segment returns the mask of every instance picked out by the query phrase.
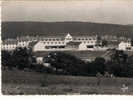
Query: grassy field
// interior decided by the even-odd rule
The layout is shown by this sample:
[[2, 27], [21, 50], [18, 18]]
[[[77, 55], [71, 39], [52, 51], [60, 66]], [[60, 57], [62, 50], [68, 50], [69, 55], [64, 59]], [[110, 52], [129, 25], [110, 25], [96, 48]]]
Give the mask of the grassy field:
[[[74, 56], [80, 59], [95, 59], [97, 57], [102, 57], [106, 59], [107, 60], [109, 60], [111, 55], [112, 55], [112, 52], [110, 51], [59, 51], [61, 52], [69, 54]], [[45, 58], [50, 52], [55, 52], [53, 51], [45, 51], [41, 52], [34, 52], [34, 55], [37, 56], [42, 56], [42, 54]], [[130, 56], [133, 55], [133, 51], [125, 51], [126, 55], [127, 53], [129, 57]]]
[[[71, 76], [55, 75], [45, 74], [33, 72], [27, 72], [15, 70], [16, 71], [3, 71], [2, 74], [2, 93], [5, 95], [18, 95], [22, 94], [26, 95], [33, 94], [42, 94], [55, 95], [60, 94], [60, 95], [64, 94], [67, 95], [72, 94], [70, 95], [77, 94], [126, 94], [133, 95], [133, 79], [131, 78], [102, 78], [99, 86], [97, 85], [98, 79], [95, 77], [91, 77], [75, 76]], [[129, 88], [128, 92], [124, 93], [121, 90], [122, 83], [123, 84], [127, 84]]]
[[[106, 53], [106, 51], [59, 51], [61, 52], [69, 54], [81, 59], [88, 59], [93, 58], [100, 57]], [[43, 56], [41, 55], [46, 56], [51, 52], [55, 52], [53, 51], [44, 51], [42, 52], [35, 52], [34, 55], [37, 56]]]

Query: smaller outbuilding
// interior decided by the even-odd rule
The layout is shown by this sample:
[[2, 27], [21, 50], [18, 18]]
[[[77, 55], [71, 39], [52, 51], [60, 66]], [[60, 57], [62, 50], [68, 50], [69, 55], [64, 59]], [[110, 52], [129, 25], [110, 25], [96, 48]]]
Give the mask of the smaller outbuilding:
[[120, 44], [118, 46], [119, 51], [120, 50], [125, 50], [123, 51], [127, 50], [131, 50], [132, 46], [131, 47], [131, 42], [127, 41], [124, 41], [120, 42]]

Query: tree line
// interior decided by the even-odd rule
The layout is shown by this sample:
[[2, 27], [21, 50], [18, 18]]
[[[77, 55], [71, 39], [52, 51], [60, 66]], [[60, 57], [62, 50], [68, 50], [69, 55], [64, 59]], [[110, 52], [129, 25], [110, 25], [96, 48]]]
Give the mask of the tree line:
[[[7, 69], [10, 70], [16, 69], [21, 70], [35, 71], [40, 72], [45, 72], [53, 74], [73, 75], [92, 76], [96, 76], [97, 73], [99, 73], [103, 75], [106, 73], [112, 74], [119, 77], [133, 77], [133, 54], [132, 56], [128, 56], [124, 51], [114, 50], [109, 60], [104, 59], [106, 58], [101, 57], [97, 57], [94, 61], [86, 62], [70, 54], [61, 52], [52, 52], [50, 53], [46, 56], [44, 56], [42, 64], [38, 64], [36, 61], [36, 56], [35, 58], [31, 49], [23, 48], [17, 48], [13, 51], [2, 51], [2, 69], [5, 70]], [[45, 66], [44, 63], [49, 63], [50, 65], [49, 67]]]

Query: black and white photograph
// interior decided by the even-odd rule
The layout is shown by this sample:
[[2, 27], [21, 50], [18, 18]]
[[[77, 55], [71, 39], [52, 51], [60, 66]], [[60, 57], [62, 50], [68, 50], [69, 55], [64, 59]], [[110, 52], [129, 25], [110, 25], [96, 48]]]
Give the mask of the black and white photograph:
[[62, 0], [47, 0], [21, 1], [7, 0], [1, 2], [1, 81], [1, 89], [2, 95], [133, 95], [133, 1], [131, 0]]

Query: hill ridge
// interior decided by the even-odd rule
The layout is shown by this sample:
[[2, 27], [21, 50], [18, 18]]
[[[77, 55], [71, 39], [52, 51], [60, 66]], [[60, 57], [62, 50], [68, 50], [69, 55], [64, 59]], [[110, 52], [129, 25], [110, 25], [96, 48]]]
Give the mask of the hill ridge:
[[52, 34], [70, 33], [75, 34], [79, 34], [79, 33], [83, 34], [87, 33], [88, 35], [93, 34], [107, 35], [124, 36], [133, 38], [133, 26], [131, 25], [126, 25], [112, 24], [102, 23], [84, 22], [2, 22], [2, 38], [16, 38], [17, 36], [34, 35]]

